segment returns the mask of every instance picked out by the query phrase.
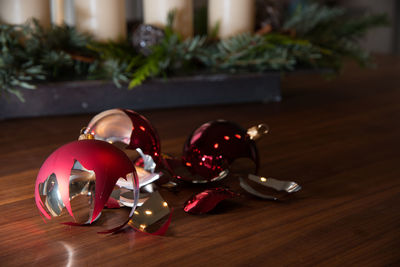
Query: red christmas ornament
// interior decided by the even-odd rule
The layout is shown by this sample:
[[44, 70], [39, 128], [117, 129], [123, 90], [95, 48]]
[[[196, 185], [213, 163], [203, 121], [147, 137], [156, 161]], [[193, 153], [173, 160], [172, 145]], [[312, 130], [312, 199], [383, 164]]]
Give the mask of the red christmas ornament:
[[59, 148], [50, 155], [42, 165], [38, 174], [35, 186], [35, 200], [38, 208], [45, 218], [49, 219], [60, 216], [69, 214], [77, 224], [90, 223], [97, 219], [108, 200], [118, 179], [121, 177], [126, 179], [128, 175], [132, 178], [136, 204], [138, 197], [138, 180], [134, 166], [127, 156], [120, 150], [107, 142], [95, 140], [84, 140], [80, 141], [74, 141]]
[[181, 177], [181, 179], [188, 180], [195, 182], [206, 182], [218, 180], [227, 176], [229, 166], [237, 159], [242, 158], [247, 158], [255, 163], [257, 172], [259, 165], [259, 160], [258, 151], [255, 143], [248, 131], [244, 129], [235, 123], [223, 120], [218, 120], [205, 123], [195, 130], [189, 137], [184, 145], [182, 161], [184, 166], [186, 166], [193, 175], [200, 175], [203, 179], [200, 181], [192, 177]]
[[154, 171], [155, 165], [160, 162], [161, 149], [159, 137], [155, 129], [145, 117], [134, 111], [127, 109], [111, 109], [97, 114], [89, 123], [84, 133], [93, 135], [95, 139], [102, 140], [112, 143], [118, 142], [126, 144], [126, 149], [130, 149], [137, 150], [142, 157], [144, 162], [145, 168]]

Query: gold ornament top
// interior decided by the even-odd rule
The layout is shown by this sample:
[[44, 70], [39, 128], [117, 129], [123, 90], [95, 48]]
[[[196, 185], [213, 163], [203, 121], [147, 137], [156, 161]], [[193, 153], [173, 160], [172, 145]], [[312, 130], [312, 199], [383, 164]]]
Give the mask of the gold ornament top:
[[80, 131], [80, 134], [78, 140], [82, 140], [95, 139], [94, 135], [89, 133], [85, 134], [85, 130], [86, 132], [87, 127], [83, 127]]

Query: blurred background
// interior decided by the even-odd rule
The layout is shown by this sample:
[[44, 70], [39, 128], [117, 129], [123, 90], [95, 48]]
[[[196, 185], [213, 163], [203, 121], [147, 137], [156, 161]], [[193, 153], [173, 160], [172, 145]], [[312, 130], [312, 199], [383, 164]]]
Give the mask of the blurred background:
[[[371, 0], [326, 0], [321, 2], [331, 5], [346, 7], [354, 14], [367, 13], [386, 13], [390, 19], [391, 23], [390, 27], [383, 27], [371, 30], [361, 42], [362, 46], [369, 52], [385, 54], [400, 54], [400, 0], [385, 0], [381, 1]], [[143, 8], [143, 0], [126, 0], [126, 12], [127, 20], [131, 23], [142, 21], [143, 16], [142, 12]], [[74, 25], [75, 21], [73, 8], [74, 0], [64, 0], [66, 15], [65, 19], [68, 25]], [[278, 0], [259, 0], [256, 2], [274, 2], [295, 5], [303, 0]], [[207, 0], [195, 0], [194, 3], [195, 9], [200, 9], [205, 8], [207, 4]], [[53, 8], [56, 0], [51, 0]], [[53, 15], [55, 12], [53, 9]]]
[[[378, 58], [395, 59], [392, 55], [400, 55], [400, 0], [386, 0], [382, 1], [360, 0], [163, 0], [0, 0], [0, 23], [4, 24], [7, 48], [0, 56], [0, 75], [0, 90], [18, 97], [12, 100], [26, 103], [0, 102], [0, 112], [10, 117], [46, 114], [67, 114], [96, 112], [108, 107], [125, 105], [143, 109], [207, 104], [280, 101], [281, 71], [326, 70], [337, 72], [352, 59], [362, 66], [372, 66], [368, 51]], [[37, 33], [18, 37], [21, 32], [18, 27], [33, 16], [41, 26]], [[118, 99], [113, 96], [111, 102], [100, 105], [107, 94], [115, 95], [115, 88], [121, 86], [143, 90], [118, 91]], [[256, 91], [243, 93], [237, 81], [231, 86], [229, 82], [233, 78], [243, 78], [244, 86]], [[165, 101], [163, 85], [170, 86], [179, 93]], [[184, 90], [180, 78], [185, 78], [191, 91], [185, 99], [179, 90]], [[34, 89], [40, 80], [48, 83], [33, 92], [19, 89]], [[165, 77], [176, 77], [176, 82], [163, 83]], [[214, 87], [221, 91], [221, 98], [217, 102]], [[198, 84], [198, 95], [194, 96], [193, 84]], [[27, 36], [33, 37], [21, 45], [19, 41]], [[235, 97], [232, 87], [242, 93]], [[99, 100], [95, 100], [90, 90], [94, 90]], [[258, 82], [253, 74], [266, 79]], [[66, 104], [64, 97], [69, 100], [74, 109]], [[75, 88], [72, 100], [69, 87]], [[209, 89], [211, 94], [206, 97], [204, 89]], [[223, 78], [214, 79], [212, 75], [222, 75]], [[126, 98], [124, 94], [131, 96], [136, 102]], [[153, 83], [142, 83], [153, 78]], [[50, 27], [51, 23], [61, 27]], [[157, 50], [148, 49], [156, 45]], [[100, 85], [104, 80], [110, 83]], [[201, 79], [193, 79], [197, 74]], [[78, 35], [86, 32], [90, 35]]]
[[340, 5], [349, 8], [355, 13], [366, 12], [386, 13], [390, 19], [391, 23], [390, 27], [383, 27], [371, 30], [361, 44], [367, 50], [371, 52], [390, 54], [400, 54], [400, 1], [396, 0], [385, 0], [381, 1], [367, 0], [343, 0], [339, 1], [333, 1]]

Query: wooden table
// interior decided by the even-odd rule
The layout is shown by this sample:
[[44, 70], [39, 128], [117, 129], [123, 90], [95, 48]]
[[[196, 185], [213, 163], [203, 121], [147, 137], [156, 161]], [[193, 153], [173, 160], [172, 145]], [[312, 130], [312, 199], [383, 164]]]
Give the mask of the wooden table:
[[200, 107], [149, 111], [143, 112], [159, 131], [164, 152], [179, 155], [186, 137], [194, 128], [207, 121], [222, 118], [235, 121], [246, 127], [265, 121], [272, 127], [270, 134], [258, 143], [262, 164], [260, 173], [280, 179], [292, 179], [303, 185], [303, 190], [281, 202], [263, 201], [245, 194], [236, 200], [227, 201], [215, 212], [208, 215], [196, 216], [183, 213], [182, 206], [185, 200], [200, 188], [189, 186], [177, 194], [163, 191], [163, 195], [175, 208], [172, 223], [165, 237], [149, 236], [130, 230], [111, 236], [96, 234], [105, 227], [97, 224], [87, 227], [73, 227], [43, 222], [35, 205], [33, 195], [35, 178], [43, 161], [57, 147], [76, 138], [80, 128], [87, 123], [92, 115], [10, 120], [0, 122], [0, 265], [76, 266], [83, 265], [114, 265], [149, 266], [158, 265], [173, 266], [210, 265], [214, 266], [231, 265], [251, 266], [272, 265], [387, 265], [400, 263], [400, 59], [381, 57], [379, 61], [381, 65], [377, 70], [360, 70], [353, 66], [348, 66], [341, 77], [329, 82], [315, 75], [286, 76], [283, 85], [283, 99], [282, 103]]

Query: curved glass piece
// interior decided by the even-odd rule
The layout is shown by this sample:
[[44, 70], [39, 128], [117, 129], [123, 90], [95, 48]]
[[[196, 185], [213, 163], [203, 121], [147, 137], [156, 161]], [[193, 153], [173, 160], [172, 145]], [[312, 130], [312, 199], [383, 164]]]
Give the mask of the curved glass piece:
[[[259, 160], [258, 152], [255, 142], [251, 139], [246, 130], [235, 123], [223, 120], [218, 120], [205, 123], [191, 133], [184, 146], [182, 159], [183, 163], [193, 175], [200, 175], [204, 181], [212, 181], [224, 174], [225, 178], [229, 166], [236, 160], [240, 158], [247, 158], [254, 162], [256, 166], [256, 171], [258, 170]], [[192, 182], [198, 182], [198, 179], [191, 179]]]
[[60, 195], [58, 183], [55, 175], [51, 174], [44, 182], [39, 184], [39, 191], [40, 197], [45, 206], [47, 211], [53, 216], [60, 216], [62, 212], [62, 211], [65, 207]]
[[88, 170], [81, 165], [79, 161], [75, 161], [74, 165], [71, 171], [69, 182], [69, 199], [71, 204], [71, 208], [75, 218], [75, 221], [81, 223], [89, 223], [92, 219], [92, 215], [94, 208], [95, 197], [96, 177], [94, 171]]
[[106, 141], [110, 143], [120, 142], [129, 145], [131, 137], [133, 124], [130, 118], [126, 114], [123, 110], [117, 109], [111, 109], [98, 114], [92, 118], [84, 132], [86, 134], [92, 134], [97, 140], [101, 140]]
[[[69, 200], [72, 212], [74, 214], [75, 222], [83, 224], [91, 221], [91, 214], [93, 214], [95, 194], [95, 180], [96, 180], [94, 172], [86, 169], [76, 160], [73, 167], [72, 167], [69, 179]], [[40, 197], [47, 211], [54, 217], [60, 217], [67, 214], [61, 195], [56, 175], [52, 173], [44, 182], [39, 184], [39, 191]]]
[[[256, 176], [258, 175], [248, 174], [248, 180], [249, 180], [259, 185], [261, 185], [265, 188], [273, 189], [279, 192], [283, 192], [287, 194], [291, 194], [299, 191], [303, 188], [299, 184], [293, 181], [278, 180], [270, 177]], [[240, 183], [240, 187], [249, 193], [260, 198], [268, 200], [278, 200], [280, 199], [276, 193], [273, 195], [267, 194], [260, 192], [254, 188], [246, 181], [241, 177], [239, 177]]]
[[84, 133], [93, 135], [96, 139], [106, 141], [110, 143], [120, 142], [126, 144], [126, 148], [136, 150], [142, 156], [145, 161], [145, 169], [154, 172], [155, 164], [160, 163], [160, 144], [159, 137], [155, 129], [145, 117], [134, 111], [126, 109], [112, 109], [110, 110], [104, 111], [95, 116], [89, 123]]

